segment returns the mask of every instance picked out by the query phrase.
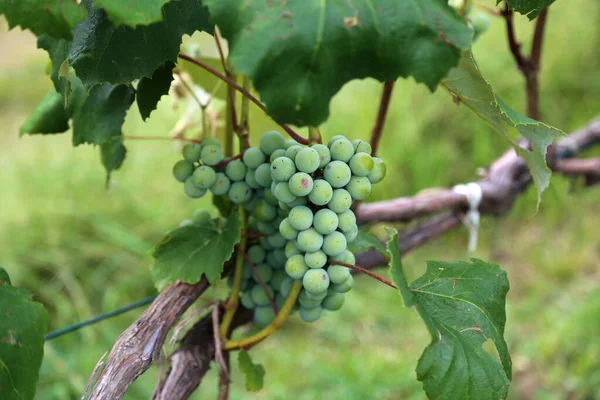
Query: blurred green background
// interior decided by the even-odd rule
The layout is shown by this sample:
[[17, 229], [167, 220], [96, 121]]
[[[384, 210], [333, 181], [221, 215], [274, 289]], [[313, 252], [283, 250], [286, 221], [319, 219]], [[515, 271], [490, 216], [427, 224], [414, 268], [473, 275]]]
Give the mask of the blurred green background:
[[[151, 246], [200, 206], [215, 212], [209, 199], [190, 201], [171, 176], [171, 165], [179, 158], [179, 145], [166, 141], [127, 141], [129, 152], [124, 167], [114, 175], [108, 191], [97, 150], [90, 146], [71, 147], [69, 134], [18, 137], [18, 127], [52, 85], [46, 74], [47, 53], [35, 49], [35, 37], [17, 29], [9, 32], [5, 22], [0, 20], [0, 178], [0, 262], [17, 285], [30, 288], [49, 310], [51, 331], [141, 299], [154, 293], [149, 271]], [[535, 191], [529, 188], [505, 219], [483, 218], [476, 257], [501, 265], [508, 273], [512, 288], [508, 294], [506, 335], [515, 367], [510, 399], [600, 399], [600, 187], [586, 189], [576, 182], [556, 176], [545, 193], [539, 213], [535, 214]], [[257, 394], [246, 392], [237, 368], [233, 370], [232, 399], [421, 399], [425, 397], [414, 373], [416, 362], [429, 339], [415, 312], [404, 308], [397, 293], [361, 276], [342, 310], [307, 325], [294, 316], [283, 330], [250, 352], [267, 370], [265, 388]], [[373, 201], [414, 194], [423, 188], [452, 185], [477, 180], [476, 169], [487, 165], [506, 150], [508, 144], [464, 107], [457, 107], [443, 90], [432, 94], [410, 79], [397, 82], [379, 156], [387, 160], [388, 177], [371, 195]], [[541, 102], [543, 121], [570, 132], [600, 114], [600, 3], [589, 0], [562, 0], [551, 6], [541, 72]], [[142, 310], [138, 310], [62, 337], [46, 344], [37, 399], [78, 399], [95, 364]], [[353, 138], [367, 138], [376, 113], [381, 85], [373, 80], [351, 82], [332, 100], [330, 121], [321, 128], [326, 137], [341, 133]], [[524, 110], [523, 82], [508, 51], [501, 19], [495, 18], [490, 29], [473, 48], [481, 70], [506, 102], [518, 110]], [[404, 257], [412, 279], [424, 271], [425, 261], [466, 259], [467, 230], [459, 229]], [[134, 104], [123, 127], [126, 135], [167, 136], [181, 113], [173, 109], [173, 99], [165, 97], [148, 122], [143, 123]], [[160, 369], [154, 367], [132, 385], [126, 399], [149, 399]], [[252, 107], [251, 126], [254, 143], [261, 133], [276, 126]], [[214, 367], [193, 399], [214, 399], [217, 390]], [[519, 17], [518, 33], [526, 49], [533, 25]], [[209, 92], [216, 82], [200, 70], [193, 73]], [[167, 344], [166, 354], [175, 347]]]

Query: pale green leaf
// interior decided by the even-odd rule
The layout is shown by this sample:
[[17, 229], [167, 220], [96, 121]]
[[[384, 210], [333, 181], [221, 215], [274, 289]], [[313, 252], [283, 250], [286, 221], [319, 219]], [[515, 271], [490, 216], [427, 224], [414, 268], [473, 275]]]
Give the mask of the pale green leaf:
[[162, 20], [162, 15], [161, 10], [163, 5], [170, 0], [94, 0], [94, 7], [104, 9], [112, 23], [116, 26], [124, 24], [134, 27], [138, 25], [148, 25]]
[[260, 391], [263, 387], [264, 383], [265, 369], [261, 364], [257, 364], [253, 363], [251, 358], [248, 352], [244, 351], [240, 351], [238, 354], [238, 365], [240, 370], [245, 377], [246, 387], [247, 391], [256, 392]]

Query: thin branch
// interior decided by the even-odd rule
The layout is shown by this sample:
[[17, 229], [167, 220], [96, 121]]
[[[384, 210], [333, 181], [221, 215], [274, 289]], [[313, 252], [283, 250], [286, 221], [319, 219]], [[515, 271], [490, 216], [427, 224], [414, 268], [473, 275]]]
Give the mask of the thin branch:
[[220, 162], [219, 163], [214, 165], [214, 167], [220, 167], [225, 166], [231, 162], [235, 160], [239, 159], [243, 157], [245, 151], [242, 151], [242, 152], [230, 158]]
[[[238, 122], [237, 116], [237, 112], [235, 106], [235, 94], [232, 86], [230, 84], [228, 87], [228, 93], [230, 109], [230, 113], [231, 123], [234, 131], [237, 131], [239, 127]], [[224, 55], [220, 40], [220, 33], [217, 27], [215, 28], [214, 36], [219, 55], [223, 70], [225, 74], [230, 80], [234, 80], [232, 75], [227, 66], [227, 62]]]
[[178, 76], [180, 82], [181, 82], [184, 87], [193, 98], [201, 110], [204, 112], [209, 103], [203, 104], [196, 94], [192, 87], [189, 86], [189, 85], [183, 77], [178, 72], [174, 72], [174, 75]]
[[379, 107], [375, 123], [372, 129], [370, 142], [372, 150], [372, 154], [374, 157], [377, 153], [378, 148], [388, 111], [391, 97], [394, 87], [395, 81], [386, 81], [383, 86]]
[[[218, 71], [201, 61], [193, 58], [184, 54], [180, 53], [179, 58], [193, 63], [197, 65], [224, 81], [247, 97], [264, 112], [268, 115], [266, 107], [255, 97], [242, 87]], [[293, 139], [302, 144], [307, 145], [309, 141], [299, 135], [287, 125], [285, 124], [278, 123]]]
[[398, 289], [398, 287], [388, 280], [368, 270], [358, 266], [338, 261], [332, 260], [328, 260], [328, 263], [345, 267], [359, 272], [369, 276], [395, 289]]
[[500, 12], [505, 19], [507, 30], [507, 36], [509, 47], [519, 69], [524, 72], [527, 65], [527, 61], [526, 57], [522, 55], [521, 49], [521, 45], [517, 42], [513, 18], [513, 11], [506, 5], [504, 9]]
[[548, 11], [548, 7], [542, 9], [536, 20], [536, 25], [533, 38], [530, 58], [532, 63], [535, 68], [536, 72], [539, 72], [540, 63], [542, 50], [543, 40], [547, 17]]
[[222, 348], [222, 344], [221, 339], [219, 333], [219, 324], [220, 320], [219, 315], [219, 306], [214, 304], [211, 316], [212, 314], [213, 332], [213, 338], [215, 342], [215, 360], [219, 366], [219, 375], [225, 377], [229, 381], [230, 376], [229, 371], [228, 364], [225, 359]]
[[268, 290], [266, 285], [259, 274], [254, 264], [250, 259], [246, 252], [236, 243], [236, 248], [242, 255], [246, 261], [250, 266], [252, 268], [253, 274], [259, 283], [262, 287], [264, 292], [269, 300], [271, 306], [276, 316], [278, 314], [278, 310], [274, 301]]

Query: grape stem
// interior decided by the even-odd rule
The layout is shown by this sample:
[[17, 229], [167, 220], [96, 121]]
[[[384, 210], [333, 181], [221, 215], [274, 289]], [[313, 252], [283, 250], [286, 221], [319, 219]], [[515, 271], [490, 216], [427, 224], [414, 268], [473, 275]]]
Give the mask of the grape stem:
[[246, 350], [257, 344], [280, 329], [285, 323], [291, 312], [302, 289], [302, 283], [299, 281], [295, 281], [292, 286], [288, 295], [280, 311], [270, 324], [256, 334], [246, 338], [238, 340], [228, 340], [223, 347], [227, 351], [243, 349]]
[[[221, 73], [203, 62], [182, 53], [179, 53], [179, 58], [195, 64], [222, 80], [245, 96], [268, 115], [266, 107], [255, 97], [231, 79]], [[290, 136], [299, 143], [306, 145], [308, 144], [308, 140], [299, 135], [287, 125], [282, 123], [278, 123]]]
[[151, 136], [129, 136], [123, 135], [123, 139], [130, 140], [179, 140], [181, 141], [194, 143], [201, 144], [202, 141], [197, 139], [191, 139], [179, 137], [173, 137]]
[[322, 143], [322, 139], [319, 128], [317, 127], [311, 127], [313, 126], [309, 127], [309, 144], [318, 144]]
[[[233, 278], [233, 282], [230, 295], [225, 305], [225, 312], [223, 316], [223, 319], [219, 328], [219, 334], [221, 338], [227, 337], [235, 313], [236, 313], [239, 303], [239, 296], [241, 285], [244, 257], [239, 251], [236, 257], [236, 263]], [[239, 210], [241, 219], [244, 227], [246, 226], [246, 217], [244, 208], [240, 205]], [[246, 244], [246, 236], [242, 235], [239, 246], [243, 248]]]
[[278, 313], [278, 311], [274, 301], [268, 290], [266, 285], [259, 274], [254, 264], [250, 259], [246, 252], [243, 250], [242, 246], [236, 244], [236, 247], [239, 253], [243, 256], [246, 261], [250, 266], [252, 270], [254, 275], [263, 289], [266, 295], [276, 316]]
[[[239, 136], [240, 140], [240, 151], [251, 147], [249, 140], [249, 99], [245, 96], [243, 96], [241, 106], [241, 119], [237, 132]], [[249, 78], [245, 74], [243, 77], [243, 89], [249, 92], [250, 84]]]
[[226, 160], [222, 161], [217, 164], [216, 164], [212, 167], [220, 167], [225, 166], [231, 162], [237, 159], [239, 159], [243, 157], [245, 151], [242, 151], [242, 152]]
[[368, 270], [358, 266], [338, 261], [332, 260], [328, 260], [329, 264], [332, 264], [341, 266], [358, 271], [367, 275], [393, 288], [398, 290], [398, 287], [388, 280]]
[[371, 137], [370, 142], [372, 149], [371, 156], [376, 156], [379, 144], [382, 134], [389, 107], [391, 97], [395, 82], [396, 81], [388, 81], [384, 83], [377, 115], [376, 120], [371, 132]]

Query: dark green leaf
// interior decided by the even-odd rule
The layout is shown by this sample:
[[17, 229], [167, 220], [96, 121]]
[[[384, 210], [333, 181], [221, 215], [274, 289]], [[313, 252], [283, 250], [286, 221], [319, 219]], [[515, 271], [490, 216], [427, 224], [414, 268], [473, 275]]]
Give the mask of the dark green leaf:
[[448, 6], [447, 0], [424, 0], [414, 1], [380, 0], [329, 1], [311, 0], [280, 2], [236, 0], [203, 0], [210, 10], [211, 17], [230, 44], [230, 59], [236, 70], [251, 77], [271, 115], [278, 121], [302, 125], [318, 125], [328, 117], [330, 99], [345, 83], [353, 79], [371, 77], [384, 81], [411, 76], [433, 90], [438, 83], [459, 60], [461, 51], [470, 48], [472, 31], [458, 14]]
[[68, 111], [64, 106], [64, 98], [52, 88], [20, 128], [20, 134], [45, 134], [62, 133], [69, 129], [69, 118]]
[[[530, 20], [531, 20], [538, 16], [541, 10], [546, 7], [550, 6], [555, 0], [507, 0], [507, 2], [511, 8], [515, 10], [524, 15], [527, 15]], [[497, 0], [498, 5], [502, 0]]]
[[196, 224], [182, 227], [172, 231], [159, 243], [155, 247], [153, 255], [155, 262], [152, 268], [152, 273], [155, 284], [160, 288], [179, 280], [192, 284], [198, 282], [204, 274], [212, 285], [220, 278], [224, 264], [233, 254], [235, 244], [240, 241], [242, 223], [237, 210], [231, 214], [222, 230], [213, 220], [200, 225]]
[[176, 62], [183, 34], [192, 35], [196, 30], [213, 31], [208, 21], [208, 10], [197, 0], [179, 0], [169, 2], [163, 7], [164, 21], [134, 29], [123, 25], [117, 28], [111, 23], [103, 10], [89, 9], [89, 17], [75, 27], [73, 41], [68, 58], [87, 91], [93, 86], [105, 82], [126, 84], [143, 77], [151, 77], [156, 68], [167, 61]]
[[[519, 155], [527, 162], [536, 186], [538, 195], [538, 206], [541, 199], [541, 194], [549, 185], [551, 173], [545, 162], [547, 147], [556, 139], [564, 133], [558, 129], [521, 115], [510, 108], [497, 97], [492, 87], [482, 76], [471, 54], [467, 52], [463, 56], [459, 66], [451, 70], [447, 77], [442, 81], [442, 85], [457, 99], [497, 131], [505, 136], [511, 143]], [[515, 131], [528, 139], [532, 144], [532, 152], [519, 146], [517, 142], [511, 139], [511, 134]]]
[[143, 77], [140, 81], [137, 88], [137, 103], [143, 120], [149, 117], [151, 113], [156, 107], [161, 97], [168, 93], [173, 77], [172, 71], [176, 64], [168, 62], [156, 69], [151, 78]]
[[[506, 398], [511, 377], [512, 364], [506, 343], [503, 337], [506, 319], [505, 308], [505, 301], [509, 286], [506, 273], [497, 266], [473, 258], [470, 263], [462, 262], [443, 262], [429, 261], [424, 275], [411, 284], [410, 289], [413, 293], [417, 309], [431, 333], [432, 341], [421, 356], [417, 368], [417, 379], [423, 382], [424, 389], [429, 397], [441, 400], [467, 399], [494, 400]], [[501, 361], [500, 363], [481, 346], [487, 340], [492, 340]]]
[[265, 371], [264, 367], [260, 364], [254, 364], [247, 351], [240, 351], [238, 354], [238, 365], [240, 370], [245, 377], [246, 387], [247, 390], [253, 392], [258, 392], [263, 388], [264, 382]]
[[229, 215], [231, 212], [233, 208], [233, 204], [232, 203], [229, 199], [227, 195], [223, 195], [215, 196], [213, 194], [213, 203], [215, 206], [219, 211], [220, 215], [225, 216]]
[[43, 355], [44, 336], [48, 328], [48, 314], [42, 305], [33, 301], [29, 291], [12, 287], [5, 270], [0, 267], [0, 397], [4, 400], [32, 400], [35, 394], [39, 371]]
[[356, 237], [352, 242], [348, 243], [348, 247], [354, 254], [367, 251], [371, 249], [374, 249], [383, 255], [387, 258], [388, 254], [386, 248], [382, 242], [371, 233], [359, 230], [359, 231]]
[[38, 36], [46, 34], [56, 38], [63, 38], [70, 39], [72, 36], [72, 29], [76, 24], [84, 19], [86, 15], [86, 9], [75, 1], [71, 0], [0, 0], [0, 14], [5, 14], [7, 20], [11, 29], [18, 25], [25, 29], [29, 29]]
[[137, 25], [148, 25], [162, 20], [161, 7], [170, 0], [129, 0], [125, 1], [121, 0], [94, 0], [94, 8], [103, 8], [106, 12], [114, 25], [117, 26], [124, 24], [134, 27]]
[[70, 81], [68, 75], [68, 62], [67, 57], [71, 45], [71, 41], [63, 39], [56, 39], [47, 35], [43, 35], [38, 38], [37, 47], [46, 50], [49, 54], [52, 65], [52, 70], [50, 75], [55, 87], [56, 91], [60, 93], [66, 99], [68, 99], [70, 88]]
[[111, 174], [114, 170], [116, 170], [120, 168], [125, 158], [127, 150], [123, 144], [121, 136], [111, 140], [100, 145], [101, 161], [107, 172], [107, 184]]

